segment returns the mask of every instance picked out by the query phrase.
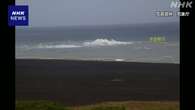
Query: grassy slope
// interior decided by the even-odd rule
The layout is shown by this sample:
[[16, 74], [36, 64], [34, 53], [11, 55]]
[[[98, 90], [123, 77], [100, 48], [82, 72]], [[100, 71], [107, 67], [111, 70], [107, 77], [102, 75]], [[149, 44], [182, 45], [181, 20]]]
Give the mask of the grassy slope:
[[47, 101], [17, 101], [16, 104], [16, 110], [179, 110], [179, 103], [177, 102], [157, 102], [153, 101], [147, 102], [137, 102], [133, 101], [119, 102], [107, 102], [98, 104], [83, 106], [65, 107], [64, 106], [53, 102]]

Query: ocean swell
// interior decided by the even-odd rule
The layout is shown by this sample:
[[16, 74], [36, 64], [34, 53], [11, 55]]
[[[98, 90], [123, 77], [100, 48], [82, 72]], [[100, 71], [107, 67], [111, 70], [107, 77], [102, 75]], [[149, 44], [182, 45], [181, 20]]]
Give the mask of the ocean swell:
[[71, 42], [67, 43], [69, 42], [65, 43], [67, 42], [51, 43], [52, 42], [48, 43], [40, 43], [35, 45], [27, 46], [28, 45], [22, 46], [29, 49], [37, 48], [42, 49], [56, 49], [60, 48], [58, 49], [65, 48], [74, 48], [89, 47], [95, 47], [110, 46], [114, 46], [129, 45], [134, 43], [132, 42], [118, 41], [113, 39], [109, 39], [111, 40], [104, 38], [106, 39], [99, 39], [88, 41], [75, 42], [69, 43]]

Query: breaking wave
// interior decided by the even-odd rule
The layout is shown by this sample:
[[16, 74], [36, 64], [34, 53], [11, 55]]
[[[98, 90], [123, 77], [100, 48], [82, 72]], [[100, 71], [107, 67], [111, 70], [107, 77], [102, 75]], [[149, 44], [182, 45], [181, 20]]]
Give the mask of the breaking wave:
[[124, 45], [128, 45], [134, 43], [132, 42], [127, 42], [121, 41], [117, 41], [113, 39], [110, 40], [106, 39], [95, 39], [97, 40], [86, 42], [84, 42], [83, 45], [86, 46], [92, 47], [97, 46], [111, 46]]
[[76, 45], [69, 45], [63, 44], [49, 45], [40, 44], [36, 47], [39, 48], [49, 48], [47, 49], [54, 48], [77, 48], [82, 46]]
[[70, 43], [69, 41], [69, 43], [63, 42], [55, 44], [53, 43], [41, 43], [37, 45], [26, 46], [26, 44], [24, 47], [29, 49], [30, 48], [38, 48], [42, 49], [46, 48], [44, 49], [60, 48], [58, 49], [63, 48], [73, 48], [88, 47], [96, 47], [109, 46], [113, 46], [128, 45], [133, 44], [133, 42], [118, 41], [113, 39], [95, 39], [97, 40], [88, 41], [78, 42], [74, 42]]

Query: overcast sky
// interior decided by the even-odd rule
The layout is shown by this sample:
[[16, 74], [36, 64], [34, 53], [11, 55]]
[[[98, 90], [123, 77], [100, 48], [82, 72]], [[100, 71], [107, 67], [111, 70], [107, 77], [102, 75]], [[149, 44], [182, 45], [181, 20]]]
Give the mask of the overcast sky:
[[[179, 21], [179, 17], [159, 17], [155, 16], [155, 11], [160, 10], [170, 11], [171, 9], [169, 8], [171, 0], [16, 0], [16, 4], [19, 5], [29, 5], [29, 22], [30, 26], [37, 27], [44, 26], [48, 27], [53, 26], [59, 26], [82, 25], [97, 25], [118, 24], [127, 24], [155, 22], [166, 22]], [[173, 11], [176, 12], [176, 10]]]

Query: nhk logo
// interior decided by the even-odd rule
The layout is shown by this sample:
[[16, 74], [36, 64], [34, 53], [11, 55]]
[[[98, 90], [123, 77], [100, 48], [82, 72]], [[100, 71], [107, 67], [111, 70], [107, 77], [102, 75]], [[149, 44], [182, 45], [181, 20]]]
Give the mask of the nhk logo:
[[170, 8], [192, 8], [193, 1], [183, 1], [173, 0], [172, 2], [171, 0]]
[[16, 6], [12, 5], [14, 6], [9, 6], [8, 9], [8, 25], [11, 26], [24, 26], [28, 25], [28, 6], [20, 5], [21, 6]]

